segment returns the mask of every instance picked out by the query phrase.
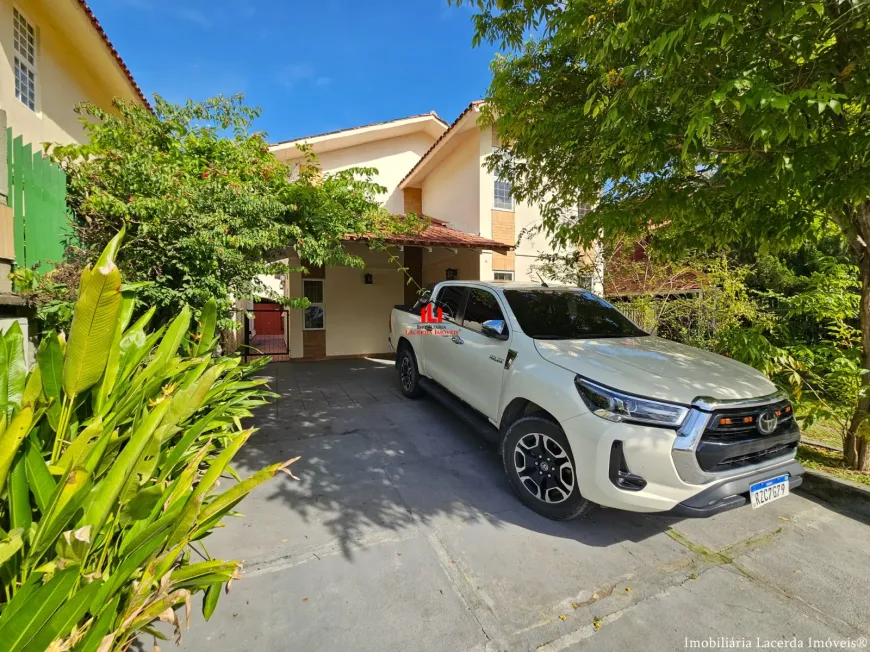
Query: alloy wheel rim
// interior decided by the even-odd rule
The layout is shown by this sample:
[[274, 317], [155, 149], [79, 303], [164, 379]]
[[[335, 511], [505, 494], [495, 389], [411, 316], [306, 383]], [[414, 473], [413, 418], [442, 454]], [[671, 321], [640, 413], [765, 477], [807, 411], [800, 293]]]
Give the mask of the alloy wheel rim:
[[406, 391], [411, 391], [412, 383], [412, 372], [410, 359], [406, 356], [402, 361], [400, 371], [400, 375], [403, 388]]
[[556, 440], [542, 433], [530, 433], [520, 438], [515, 447], [514, 454], [514, 464], [521, 483], [529, 493], [539, 500], [551, 504], [562, 503], [570, 497], [575, 485], [575, 472], [570, 458], [565, 450]]

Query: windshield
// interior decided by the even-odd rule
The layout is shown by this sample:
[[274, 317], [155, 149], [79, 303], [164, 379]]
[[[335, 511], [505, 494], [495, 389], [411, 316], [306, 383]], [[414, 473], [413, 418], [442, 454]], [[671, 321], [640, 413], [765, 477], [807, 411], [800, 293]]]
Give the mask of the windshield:
[[534, 289], [530, 290], [505, 290], [504, 294], [522, 329], [527, 335], [535, 339], [573, 339], [635, 337], [648, 335], [610, 304], [590, 292], [579, 290]]

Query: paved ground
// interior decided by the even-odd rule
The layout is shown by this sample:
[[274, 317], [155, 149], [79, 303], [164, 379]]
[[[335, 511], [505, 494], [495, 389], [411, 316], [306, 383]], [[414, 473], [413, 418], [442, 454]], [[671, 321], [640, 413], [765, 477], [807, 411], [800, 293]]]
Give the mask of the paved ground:
[[211, 554], [246, 560], [246, 578], [235, 583], [208, 625], [196, 613], [182, 648], [188, 651], [365, 651], [540, 650], [683, 650], [725, 636], [755, 648], [767, 641], [798, 640], [804, 649], [847, 638], [859, 647], [870, 631], [870, 527], [797, 494], [760, 510], [740, 509], [705, 520], [681, 520], [596, 509], [589, 517], [561, 524], [540, 518], [520, 504], [511, 493], [494, 450], [431, 400], [409, 401], [399, 397], [395, 370], [387, 363], [364, 361], [272, 364], [272, 388], [283, 397], [256, 417], [261, 430], [241, 453], [236, 469], [245, 474], [269, 463], [302, 455], [294, 469], [301, 481], [278, 477], [240, 504], [245, 519], [233, 519], [210, 540]]

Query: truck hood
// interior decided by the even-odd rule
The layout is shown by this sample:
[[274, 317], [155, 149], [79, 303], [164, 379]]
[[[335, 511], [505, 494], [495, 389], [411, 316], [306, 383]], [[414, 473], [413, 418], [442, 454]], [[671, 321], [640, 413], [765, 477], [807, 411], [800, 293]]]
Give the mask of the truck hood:
[[536, 348], [545, 360], [604, 385], [629, 393], [687, 405], [700, 396], [720, 399], [743, 399], [760, 397], [776, 392], [776, 386], [757, 370], [729, 358], [653, 336], [578, 340], [535, 340]]

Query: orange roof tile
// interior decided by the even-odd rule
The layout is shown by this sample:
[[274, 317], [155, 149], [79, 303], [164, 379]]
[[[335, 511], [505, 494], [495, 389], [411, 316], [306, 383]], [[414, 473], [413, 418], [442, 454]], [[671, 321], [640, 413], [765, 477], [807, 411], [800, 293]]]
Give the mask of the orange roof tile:
[[[389, 244], [427, 247], [464, 248], [486, 249], [504, 253], [515, 247], [513, 245], [509, 245], [447, 227], [445, 222], [430, 217], [431, 223], [423, 232], [416, 234], [397, 234], [380, 238]], [[356, 241], [362, 241], [373, 239], [373, 235], [368, 234], [364, 235], [348, 235], [345, 240]]]

